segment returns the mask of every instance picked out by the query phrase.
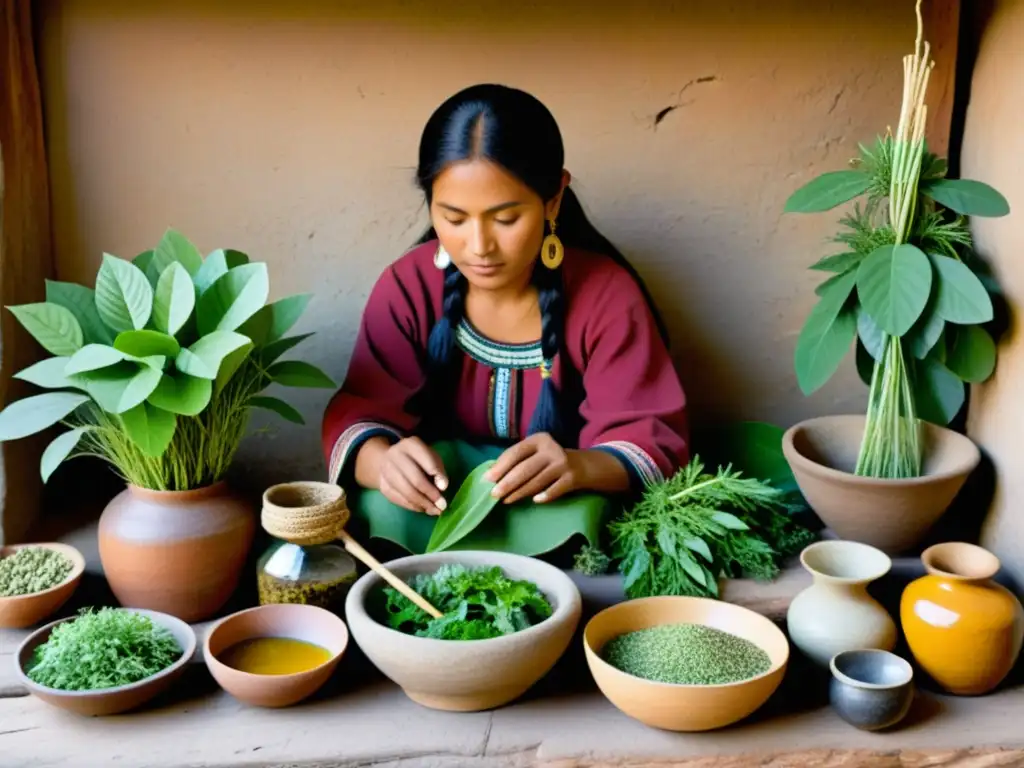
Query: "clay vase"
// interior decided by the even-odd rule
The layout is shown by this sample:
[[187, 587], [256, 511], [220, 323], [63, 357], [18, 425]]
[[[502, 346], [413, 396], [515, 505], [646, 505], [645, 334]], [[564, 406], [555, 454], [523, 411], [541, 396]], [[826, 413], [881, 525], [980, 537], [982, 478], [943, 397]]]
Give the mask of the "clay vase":
[[891, 567], [891, 559], [878, 549], [862, 543], [837, 540], [825, 540], [809, 545], [800, 555], [801, 564], [812, 575], [813, 583], [794, 598], [787, 612], [787, 630], [791, 640], [808, 658], [825, 669], [835, 655], [844, 651], [870, 649], [890, 651], [896, 646], [897, 634], [895, 622], [882, 605], [867, 592], [868, 585], [887, 573]]
[[970, 439], [952, 430], [922, 421], [924, 459], [921, 476], [903, 479], [872, 478], [854, 474], [866, 421], [865, 415], [840, 415], [814, 418], [794, 424], [783, 436], [783, 451], [803, 495], [816, 514], [839, 538], [869, 544], [891, 555], [900, 554], [914, 547], [928, 532], [952, 502], [970, 474], [980, 462], [980, 451]]
[[236, 588], [255, 534], [255, 512], [251, 505], [230, 490], [224, 482], [189, 491], [153, 491], [130, 485], [107, 505], [99, 520], [99, 552], [105, 575], [121, 606], [161, 611], [188, 622], [202, 621], [211, 617], [225, 605]]
[[900, 608], [901, 624], [909, 647], [919, 666], [949, 693], [960, 695], [977, 695], [987, 693], [999, 685], [1015, 664], [1024, 638], [1024, 610], [1016, 597], [1007, 589], [991, 580], [1001, 568], [997, 556], [979, 546], [961, 542], [947, 542], [928, 547], [921, 558], [927, 574], [908, 585], [902, 594]]

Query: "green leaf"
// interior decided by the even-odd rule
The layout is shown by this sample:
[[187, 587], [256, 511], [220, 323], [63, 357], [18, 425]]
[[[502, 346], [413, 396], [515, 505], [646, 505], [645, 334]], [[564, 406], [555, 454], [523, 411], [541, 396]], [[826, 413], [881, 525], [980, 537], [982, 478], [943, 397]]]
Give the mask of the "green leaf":
[[951, 257], [933, 253], [929, 257], [937, 275], [937, 287], [936, 310], [941, 317], [948, 322], [965, 325], [989, 322], [994, 316], [992, 301], [981, 280], [962, 262]]
[[687, 548], [701, 555], [709, 563], [713, 561], [712, 554], [708, 545], [703, 539], [695, 537], [693, 538], [688, 538], [683, 542]]
[[82, 382], [86, 390], [101, 408], [111, 414], [120, 414], [135, 407], [147, 399], [157, 387], [163, 375], [159, 369], [127, 361], [113, 366], [77, 375], [74, 380]]
[[154, 252], [154, 256], [147, 266], [147, 273], [152, 281], [156, 282], [166, 271], [171, 264], [180, 263], [190, 276], [197, 274], [203, 264], [202, 256], [198, 249], [182, 234], [169, 227]]
[[104, 323], [114, 331], [139, 330], [145, 327], [151, 314], [153, 302], [153, 289], [143, 272], [129, 262], [109, 254], [103, 254], [103, 261], [97, 276], [95, 296], [97, 310]]
[[427, 547], [427, 552], [442, 551], [449, 548], [467, 535], [481, 523], [501, 500], [490, 495], [495, 484], [482, 477], [495, 462], [489, 461], [483, 463], [473, 470], [462, 484], [448, 508], [438, 517]]
[[858, 341], [855, 356], [855, 362], [858, 375], [864, 384], [870, 386], [876, 362], [869, 352], [864, 346], [862, 342]]
[[795, 488], [795, 478], [782, 450], [784, 430], [777, 425], [754, 421], [741, 421], [729, 423], [716, 423], [703, 428], [697, 427], [693, 428], [693, 445], [706, 466], [721, 466], [732, 465], [733, 469], [751, 477], [767, 482], [778, 488]]
[[67, 416], [78, 407], [89, 400], [85, 394], [65, 392], [52, 392], [21, 399], [13, 402], [0, 412], [0, 441], [16, 440], [41, 431], [51, 426]]
[[131, 359], [132, 356], [113, 347], [100, 344], [89, 344], [74, 354], [69, 360], [64, 372], [68, 376], [106, 368]]
[[911, 352], [918, 359], [925, 359], [939, 340], [945, 327], [945, 322], [937, 310], [936, 306], [935, 293], [921, 317], [907, 335]]
[[684, 550], [677, 551], [676, 561], [689, 576], [698, 584], [704, 588], [706, 585], [704, 570], [690, 554]]
[[152, 321], [156, 329], [172, 336], [180, 330], [188, 320], [195, 306], [196, 298], [196, 290], [187, 271], [181, 264], [174, 262], [168, 266], [160, 276], [156, 286]]
[[260, 309], [265, 303], [269, 293], [269, 280], [266, 263], [252, 263], [232, 268], [218, 279], [201, 295], [197, 307], [199, 333], [204, 336], [215, 330], [224, 331], [234, 331]]
[[100, 317], [96, 307], [95, 292], [91, 288], [74, 283], [46, 280], [46, 301], [65, 307], [75, 316], [82, 330], [84, 343], [112, 343], [113, 336]]
[[13, 377], [29, 382], [37, 386], [49, 389], [55, 389], [74, 388], [73, 383], [65, 376], [65, 369], [70, 357], [53, 357], [45, 359], [26, 368], [14, 374]]
[[147, 399], [149, 403], [158, 408], [176, 414], [190, 416], [198, 415], [205, 409], [211, 399], [213, 386], [209, 379], [195, 377], [179, 372], [172, 374], [163, 374], [157, 386]]
[[805, 213], [826, 211], [851, 200], [868, 190], [871, 180], [869, 175], [860, 171], [836, 171], [822, 174], [797, 190], [790, 196], [785, 205], [784, 211]]
[[198, 272], [193, 275], [193, 281], [199, 295], [203, 294], [215, 281], [232, 269], [249, 263], [249, 257], [242, 252], [230, 249], [217, 249], [207, 256]]
[[303, 314], [311, 298], [311, 294], [302, 294], [284, 298], [263, 307], [238, 330], [249, 337], [259, 346], [281, 339]]
[[271, 364], [288, 351], [306, 339], [312, 337], [312, 333], [283, 338], [268, 344], [260, 350], [259, 355], [260, 361], [265, 368]]
[[728, 529], [733, 530], [748, 530], [749, 526], [737, 517], [727, 512], [722, 511], [718, 511], [711, 515], [711, 519]]
[[946, 367], [961, 379], [971, 383], [979, 383], [989, 379], [995, 368], [997, 355], [995, 343], [987, 331], [979, 325], [958, 326], [946, 358]]
[[251, 343], [239, 348], [229, 353], [222, 361], [214, 383], [214, 393], [219, 394], [223, 389], [227, 385], [255, 346]]
[[943, 426], [949, 424], [957, 415], [965, 401], [965, 386], [959, 378], [934, 357], [930, 357], [915, 366], [915, 375], [913, 385], [914, 397], [918, 418]]
[[144, 402], [121, 414], [121, 419], [126, 433], [144, 454], [153, 458], [161, 457], [172, 439], [176, 429], [176, 415], [172, 413]]
[[627, 593], [636, 582], [643, 577], [650, 567], [651, 561], [649, 552], [645, 549], [633, 549], [621, 564], [621, 568], [623, 575], [623, 588]]
[[7, 307], [11, 312], [43, 348], [54, 355], [67, 356], [72, 354], [83, 346], [83, 331], [74, 314], [66, 308], [58, 304], [46, 302]]
[[937, 202], [954, 211], [968, 216], [999, 217], [1007, 215], [1011, 210], [1006, 198], [992, 187], [979, 181], [964, 179], [944, 179], [926, 181], [921, 186], [921, 191]]
[[799, 386], [804, 393], [809, 395], [828, 381], [840, 365], [856, 335], [857, 328], [855, 311], [844, 308], [856, 280], [856, 272], [850, 272], [829, 288], [809, 314], [797, 341], [794, 361]]
[[274, 397], [258, 396], [250, 398], [248, 403], [250, 406], [264, 409], [272, 411], [289, 421], [301, 425], [305, 424], [304, 420], [300, 412], [286, 402]]
[[857, 272], [857, 286], [860, 303], [882, 329], [891, 335], [903, 337], [922, 314], [930, 296], [932, 285], [932, 267], [927, 256], [915, 246], [907, 244], [896, 246], [886, 245], [875, 250], [862, 262]]
[[77, 446], [82, 436], [93, 428], [89, 426], [84, 426], [71, 429], [55, 438], [43, 452], [40, 463], [40, 471], [42, 480], [45, 484], [52, 474]]
[[335, 388], [336, 384], [323, 372], [318, 368], [308, 363], [300, 361], [282, 361], [272, 365], [267, 369], [267, 373], [274, 382], [285, 386], [319, 388]]
[[246, 337], [232, 331], [214, 331], [198, 340], [188, 348], [180, 351], [176, 359], [176, 366], [178, 370], [189, 375], [212, 380], [216, 379], [222, 363], [229, 354], [244, 347], [252, 348], [252, 342]]
[[864, 257], [861, 253], [855, 252], [845, 252], [824, 257], [810, 267], [810, 269], [814, 270], [838, 273], [840, 274], [845, 273], [859, 266]]
[[843, 273], [831, 276], [816, 287], [815, 294], [820, 297], [825, 295], [832, 290], [834, 285], [843, 283], [846, 277], [851, 274], [855, 274], [853, 270], [851, 270]]
[[884, 349], [885, 332], [881, 329], [864, 308], [860, 306], [857, 315], [858, 336], [866, 351], [876, 360], [881, 360]]
[[178, 353], [181, 347], [173, 337], [158, 331], [146, 330], [120, 332], [114, 342], [114, 348], [131, 356], [137, 357], [160, 356], [167, 358], [174, 358]]
[[147, 274], [147, 270], [154, 257], [155, 251], [152, 249], [143, 251], [132, 259], [132, 264], [142, 271], [145, 274]]

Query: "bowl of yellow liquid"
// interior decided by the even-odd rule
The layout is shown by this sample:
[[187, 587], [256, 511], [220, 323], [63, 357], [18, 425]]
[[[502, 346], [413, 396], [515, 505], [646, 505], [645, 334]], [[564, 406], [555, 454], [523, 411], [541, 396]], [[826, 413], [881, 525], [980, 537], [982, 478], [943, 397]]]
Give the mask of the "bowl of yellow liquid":
[[286, 707], [299, 702], [315, 693], [332, 675], [348, 646], [349, 634], [346, 624], [334, 614], [316, 606], [300, 604], [268, 604], [231, 614], [211, 627], [204, 642], [205, 662], [216, 682], [235, 698], [252, 705], [266, 707]]

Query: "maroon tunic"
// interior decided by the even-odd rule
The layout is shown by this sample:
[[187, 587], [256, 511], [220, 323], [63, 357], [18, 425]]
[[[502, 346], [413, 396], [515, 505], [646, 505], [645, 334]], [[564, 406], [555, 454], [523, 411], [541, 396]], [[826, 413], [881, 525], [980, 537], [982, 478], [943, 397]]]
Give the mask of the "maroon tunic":
[[[580, 377], [583, 395], [578, 411], [582, 426], [575, 444], [562, 447], [607, 450], [621, 459], [637, 484], [661, 480], [689, 460], [685, 394], [643, 295], [627, 271], [606, 256], [566, 248], [563, 266], [566, 309], [563, 351], [554, 362], [553, 379], [561, 387], [566, 376], [564, 354]], [[382, 274], [369, 297], [345, 382], [328, 405], [322, 427], [322, 440], [332, 482], [337, 482], [360, 445], [371, 436], [382, 435], [395, 439], [417, 433], [422, 421], [408, 409], [409, 401], [425, 384], [426, 343], [433, 324], [441, 312], [443, 273], [433, 265], [436, 240], [408, 252]], [[488, 442], [516, 441], [524, 437], [541, 388], [541, 343], [505, 344], [489, 340], [464, 321], [456, 334], [456, 354], [463, 355], [450, 438], [463, 437]]]

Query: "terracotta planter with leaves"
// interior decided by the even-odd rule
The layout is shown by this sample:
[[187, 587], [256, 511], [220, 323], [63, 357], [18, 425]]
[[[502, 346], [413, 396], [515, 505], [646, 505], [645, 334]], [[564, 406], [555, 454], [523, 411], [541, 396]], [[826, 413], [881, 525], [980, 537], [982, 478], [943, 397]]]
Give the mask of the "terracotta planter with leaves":
[[155, 491], [129, 486], [108, 504], [101, 517], [99, 527], [99, 549], [104, 572], [114, 594], [123, 606], [160, 611], [190, 622], [210, 619], [225, 605], [236, 588], [254, 537], [256, 513], [251, 505], [221, 482], [205, 488], [182, 492]]

